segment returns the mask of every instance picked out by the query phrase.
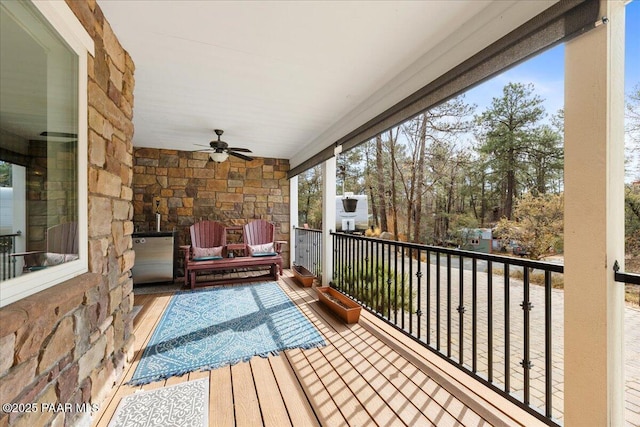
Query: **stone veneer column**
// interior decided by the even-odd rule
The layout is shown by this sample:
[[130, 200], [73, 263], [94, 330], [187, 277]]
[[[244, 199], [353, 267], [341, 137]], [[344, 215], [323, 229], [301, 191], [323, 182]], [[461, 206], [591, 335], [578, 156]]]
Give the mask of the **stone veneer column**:
[[[88, 222], [89, 272], [0, 309], [0, 395], [2, 403], [94, 404], [96, 408], [122, 375], [126, 363], [131, 361], [133, 354], [132, 315], [133, 294], [130, 272], [134, 259], [131, 243], [133, 210], [132, 199], [133, 159], [132, 155], [134, 66], [130, 57], [122, 48], [96, 2], [91, 1], [66, 1], [95, 43], [95, 57], [89, 57], [88, 65], [88, 84]], [[0, 413], [0, 426], [78, 425], [87, 424], [92, 413], [87, 405], [85, 412], [60, 412]]]

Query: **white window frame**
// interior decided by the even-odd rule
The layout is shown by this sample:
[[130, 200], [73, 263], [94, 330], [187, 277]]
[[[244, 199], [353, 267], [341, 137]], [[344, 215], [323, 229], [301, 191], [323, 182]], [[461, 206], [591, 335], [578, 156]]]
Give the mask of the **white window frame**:
[[[26, 297], [54, 286], [88, 271], [88, 194], [87, 176], [88, 160], [87, 156], [88, 138], [88, 96], [87, 92], [88, 84], [88, 55], [94, 56], [94, 42], [65, 2], [53, 0], [31, 2], [52, 27], [67, 44], [69, 48], [78, 55], [78, 136], [77, 149], [78, 157], [77, 161], [78, 173], [78, 217], [79, 259], [52, 268], [30, 273], [19, 277], [8, 280], [0, 285], [0, 308]], [[11, 9], [11, 2], [4, 3]]]

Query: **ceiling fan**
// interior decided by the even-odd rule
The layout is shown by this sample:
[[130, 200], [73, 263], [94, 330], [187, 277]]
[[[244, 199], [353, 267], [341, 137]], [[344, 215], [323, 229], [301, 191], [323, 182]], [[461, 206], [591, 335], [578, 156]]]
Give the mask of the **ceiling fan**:
[[[243, 152], [251, 153], [251, 150], [245, 148], [229, 147], [227, 142], [221, 140], [221, 136], [224, 131], [219, 129], [214, 130], [219, 139], [209, 142], [210, 148], [195, 151], [210, 152], [209, 157], [214, 161], [219, 163], [227, 160], [228, 156], [231, 155], [247, 161], [252, 161], [253, 158], [240, 153]], [[202, 146], [204, 145], [196, 144]]]

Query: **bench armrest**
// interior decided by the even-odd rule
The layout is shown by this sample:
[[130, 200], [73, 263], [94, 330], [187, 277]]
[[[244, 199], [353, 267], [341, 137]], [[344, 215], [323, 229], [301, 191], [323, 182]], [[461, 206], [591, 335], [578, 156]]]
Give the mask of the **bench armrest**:
[[277, 240], [275, 241], [274, 242], [274, 248], [276, 252], [276, 253], [280, 254], [282, 251], [282, 246], [288, 244], [288, 242], [284, 240]]
[[184, 251], [185, 259], [185, 266], [186, 268], [186, 264], [190, 261], [191, 257], [191, 246], [189, 245], [180, 245], [180, 249]]

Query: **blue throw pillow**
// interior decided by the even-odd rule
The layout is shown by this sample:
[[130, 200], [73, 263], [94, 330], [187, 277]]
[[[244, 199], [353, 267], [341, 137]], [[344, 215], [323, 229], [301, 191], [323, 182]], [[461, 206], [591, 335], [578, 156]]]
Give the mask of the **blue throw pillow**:
[[202, 257], [195, 257], [191, 259], [194, 261], [201, 261], [218, 260], [223, 258], [220, 256], [204, 256]]

